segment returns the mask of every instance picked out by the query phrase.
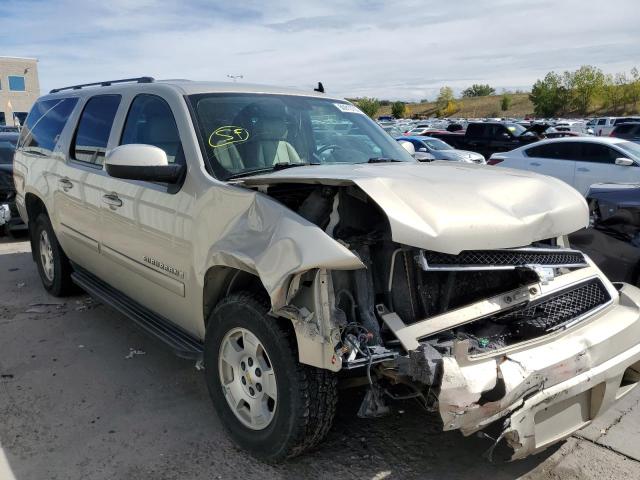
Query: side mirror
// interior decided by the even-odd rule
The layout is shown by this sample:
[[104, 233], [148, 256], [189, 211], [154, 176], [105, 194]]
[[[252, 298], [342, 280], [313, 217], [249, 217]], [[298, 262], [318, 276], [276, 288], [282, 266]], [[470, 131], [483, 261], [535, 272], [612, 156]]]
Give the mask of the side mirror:
[[511, 135], [509, 133], [503, 132], [501, 136], [503, 137], [501, 138], [507, 139], [511, 139]]
[[150, 181], [168, 183], [175, 183], [179, 181], [184, 170], [182, 165], [169, 164], [165, 151], [155, 146], [143, 144], [129, 144], [125, 145], [120, 145], [107, 153], [105, 161], [105, 169], [109, 175], [116, 178], [145, 181]]
[[616, 158], [615, 160], [615, 164], [621, 166], [632, 166], [634, 165], [634, 161], [628, 158]]
[[413, 144], [413, 143], [404, 140], [400, 140], [399, 142], [404, 149], [411, 155], [415, 155], [415, 148]]

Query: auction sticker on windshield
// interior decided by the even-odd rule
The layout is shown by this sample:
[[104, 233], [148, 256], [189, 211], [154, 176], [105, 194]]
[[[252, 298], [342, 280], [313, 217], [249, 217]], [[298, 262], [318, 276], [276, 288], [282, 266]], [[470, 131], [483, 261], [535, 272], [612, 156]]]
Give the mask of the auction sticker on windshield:
[[364, 116], [364, 112], [363, 112], [355, 106], [350, 104], [336, 103], [334, 103], [334, 107], [335, 105], [341, 112], [348, 113], [354, 113], [363, 114]]
[[222, 126], [216, 129], [209, 137], [209, 145], [214, 148], [216, 148], [246, 141], [249, 137], [249, 132], [245, 129], [238, 126], [229, 125], [227, 126]]

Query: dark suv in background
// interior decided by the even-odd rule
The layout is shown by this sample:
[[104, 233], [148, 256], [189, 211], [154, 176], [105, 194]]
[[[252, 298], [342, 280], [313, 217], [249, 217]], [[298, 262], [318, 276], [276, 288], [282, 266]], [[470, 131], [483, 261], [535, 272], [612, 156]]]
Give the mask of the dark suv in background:
[[615, 127], [609, 136], [614, 137], [621, 138], [638, 143], [640, 143], [640, 120], [635, 122], [630, 122], [621, 124]]
[[13, 157], [18, 139], [19, 133], [4, 133], [0, 132], [0, 236], [4, 235], [7, 231], [12, 231], [18, 229], [26, 229], [26, 225], [22, 221], [16, 208], [15, 203], [15, 190], [13, 178]]

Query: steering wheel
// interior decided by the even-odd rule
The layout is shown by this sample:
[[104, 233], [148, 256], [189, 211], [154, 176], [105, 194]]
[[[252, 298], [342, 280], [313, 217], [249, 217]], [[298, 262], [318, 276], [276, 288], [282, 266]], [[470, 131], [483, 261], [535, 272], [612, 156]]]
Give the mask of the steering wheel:
[[319, 155], [328, 150], [344, 149], [342, 148], [345, 148], [341, 146], [336, 144], [328, 144], [330, 145], [326, 145], [320, 148], [316, 151], [316, 154]]

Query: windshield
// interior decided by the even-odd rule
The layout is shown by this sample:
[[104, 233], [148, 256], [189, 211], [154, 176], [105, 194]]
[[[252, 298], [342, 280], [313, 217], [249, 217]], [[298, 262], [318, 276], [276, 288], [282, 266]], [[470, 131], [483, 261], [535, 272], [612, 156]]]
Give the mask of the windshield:
[[414, 162], [414, 158], [378, 125], [350, 103], [328, 99], [288, 95], [225, 93], [221, 94], [201, 94], [189, 96], [204, 143], [205, 154], [218, 178], [225, 179], [286, 166], [314, 164], [347, 164], [366, 163], [373, 159], [384, 159]]
[[428, 145], [431, 149], [439, 151], [446, 150], [453, 150], [453, 147], [441, 140], [435, 139], [421, 139], [422, 141]]
[[13, 156], [15, 151], [16, 143], [11, 141], [4, 140], [0, 140], [0, 164], [12, 164], [13, 160]]
[[631, 156], [635, 161], [640, 161], [640, 145], [636, 143], [630, 142], [622, 142], [615, 145]]

